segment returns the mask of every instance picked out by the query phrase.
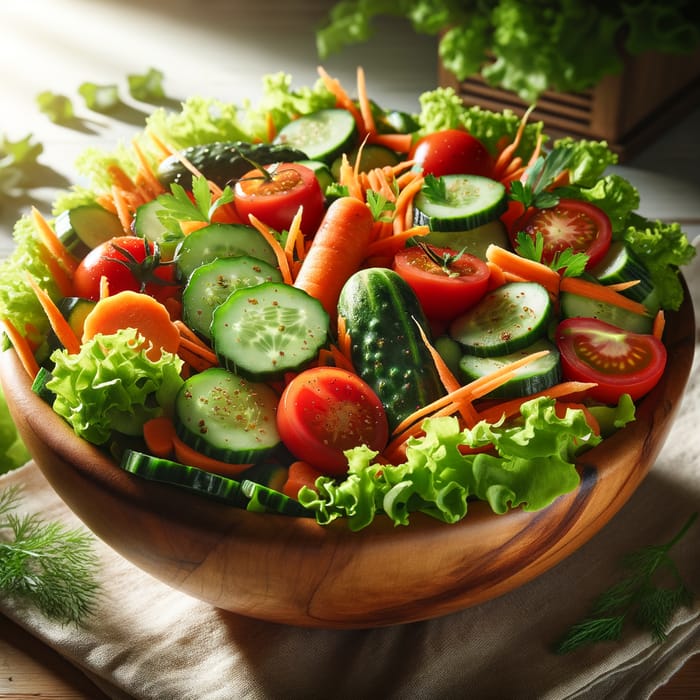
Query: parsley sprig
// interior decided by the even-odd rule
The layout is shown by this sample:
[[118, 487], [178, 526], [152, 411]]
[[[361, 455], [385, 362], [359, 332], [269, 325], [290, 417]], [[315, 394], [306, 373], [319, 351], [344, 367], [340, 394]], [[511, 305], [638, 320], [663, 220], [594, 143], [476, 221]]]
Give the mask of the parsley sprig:
[[9, 487], [0, 492], [0, 590], [3, 596], [10, 596], [25, 600], [37, 606], [46, 616], [62, 622], [79, 623], [92, 613], [98, 591], [97, 573], [98, 569], [98, 558], [92, 547], [93, 539], [86, 531], [79, 529], [68, 529], [59, 523], [46, 523], [36, 515], [17, 516], [14, 512], [19, 502], [20, 487]]
[[[570, 247], [556, 252], [550, 262], [546, 263], [550, 268], [558, 272], [563, 276], [578, 276], [582, 275], [590, 257], [582, 252], [574, 252]], [[537, 231], [534, 237], [524, 231], [516, 233], [516, 252], [523, 257], [539, 262], [544, 263], [544, 238], [541, 232]]]
[[618, 640], [622, 634], [624, 623], [630, 619], [640, 627], [650, 631], [654, 640], [659, 643], [666, 639], [667, 630], [673, 616], [681, 607], [691, 605], [693, 594], [684, 582], [678, 569], [669, 552], [685, 535], [698, 517], [697, 511], [686, 522], [676, 535], [665, 544], [645, 547], [627, 556], [622, 563], [629, 573], [626, 577], [603, 593], [595, 603], [588, 617], [572, 627], [556, 647], [557, 653], [567, 653], [587, 644], [603, 641]]
[[514, 180], [510, 185], [510, 199], [522, 203], [526, 209], [532, 206], [539, 208], [550, 208], [559, 203], [559, 197], [556, 192], [547, 190], [561, 174], [565, 170], [569, 167], [573, 157], [573, 146], [557, 146], [544, 156], [540, 156], [528, 169], [525, 181]]

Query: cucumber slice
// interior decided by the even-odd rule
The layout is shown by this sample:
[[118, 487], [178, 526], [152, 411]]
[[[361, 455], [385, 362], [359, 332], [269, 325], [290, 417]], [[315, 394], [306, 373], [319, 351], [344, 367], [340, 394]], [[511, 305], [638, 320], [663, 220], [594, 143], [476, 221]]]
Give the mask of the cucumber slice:
[[304, 152], [308, 160], [320, 160], [329, 164], [342, 153], [348, 151], [354, 144], [356, 133], [356, 123], [351, 113], [344, 109], [330, 108], [317, 111], [300, 117], [290, 122], [280, 129], [273, 143], [299, 149]]
[[277, 260], [273, 249], [264, 238], [254, 227], [242, 224], [218, 224], [214, 223], [195, 231], [184, 238], [178, 247], [176, 253], [178, 279], [186, 281], [197, 267], [218, 258], [233, 257], [245, 255], [259, 259], [273, 266], [277, 266]]
[[507, 194], [504, 185], [499, 182], [486, 177], [469, 174], [454, 174], [435, 179], [444, 183], [444, 193], [439, 197], [431, 195], [432, 189], [424, 186], [414, 199], [414, 225], [427, 225], [431, 231], [458, 231], [472, 229], [488, 223], [501, 216], [507, 210]]
[[328, 341], [329, 329], [329, 316], [319, 301], [302, 290], [283, 283], [263, 283], [251, 289], [242, 289], [231, 294], [225, 302], [215, 309], [211, 325], [211, 333], [214, 350], [223, 366], [254, 381], [279, 379], [287, 372], [300, 370], [316, 357], [318, 352]]
[[260, 383], [253, 383], [220, 367], [213, 367], [187, 378], [175, 398], [175, 425], [178, 436], [190, 447], [212, 458], [232, 464], [251, 464], [265, 458], [280, 445], [280, 440], [276, 426], [277, 394], [270, 386]]
[[304, 165], [313, 171], [318, 181], [322, 191], [325, 194], [327, 188], [335, 182], [332, 172], [328, 165], [322, 161], [314, 160], [303, 160], [298, 163]]
[[52, 407], [56, 396], [54, 392], [46, 387], [46, 384], [52, 379], [52, 372], [45, 367], [41, 366], [34, 379], [31, 386], [32, 391], [40, 398]]
[[167, 261], [172, 259], [178, 244], [183, 239], [185, 235], [178, 235], [167, 229], [158, 218], [158, 212], [164, 208], [156, 199], [138, 206], [134, 214], [133, 230], [136, 235], [150, 242], [158, 245], [162, 259]]
[[78, 258], [84, 257], [88, 252], [102, 243], [114, 237], [126, 235], [118, 217], [98, 204], [86, 204], [64, 211], [57, 216], [54, 223], [55, 232], [62, 243], [70, 252]]
[[561, 316], [565, 318], [580, 317], [595, 318], [628, 331], [644, 334], [652, 333], [654, 315], [642, 315], [615, 305], [596, 300], [569, 292], [560, 292], [559, 299]]
[[183, 303], [183, 320], [189, 327], [207, 340], [211, 340], [210, 327], [214, 310], [227, 299], [230, 294], [239, 289], [252, 287], [265, 282], [282, 282], [282, 276], [279, 269], [261, 260], [247, 256], [219, 258], [200, 266], [193, 271], [183, 291], [182, 299]]
[[[395, 165], [399, 163], [400, 159], [397, 153], [389, 148], [376, 144], [365, 144], [362, 148], [360, 153], [360, 148], [353, 148], [347, 155], [350, 164], [354, 166], [359, 152], [360, 160], [358, 168], [360, 172], [367, 172], [372, 169]], [[342, 157], [338, 157], [334, 161], [331, 168], [332, 175], [336, 180], [339, 178], [342, 161]]]
[[[643, 302], [650, 301], [655, 297], [651, 296], [655, 289], [654, 284], [646, 267], [634, 254], [623, 241], [614, 241], [602, 261], [589, 272], [603, 284], [614, 284], [638, 280], [639, 283], [623, 291], [622, 294], [636, 301]], [[655, 313], [659, 308], [650, 308], [650, 312]]]
[[553, 315], [553, 306], [547, 290], [540, 284], [533, 282], [512, 282], [503, 285], [486, 294], [478, 304], [464, 314], [453, 321], [449, 329], [449, 335], [463, 346], [466, 352], [482, 357], [491, 357], [508, 354], [528, 346], [546, 335], [550, 321]]
[[496, 398], [510, 398], [525, 397], [546, 389], [561, 381], [562, 376], [558, 350], [555, 345], [545, 339], [541, 339], [534, 344], [506, 355], [484, 358], [464, 353], [459, 363], [459, 375], [464, 382], [470, 382], [487, 375], [503, 367], [532, 353], [547, 350], [549, 354], [532, 362], [516, 371], [516, 375], [510, 380], [486, 396]]
[[142, 478], [178, 487], [233, 506], [257, 512], [277, 513], [301, 517], [311, 517], [312, 512], [296, 501], [277, 491], [250, 481], [238, 481], [197, 468], [167, 459], [156, 458], [136, 450], [126, 450], [120, 462], [121, 468]]
[[505, 249], [510, 249], [510, 241], [504, 224], [497, 218], [490, 222], [472, 229], [461, 231], [437, 231], [429, 233], [419, 239], [425, 242], [440, 247], [445, 247], [471, 254], [486, 261], [486, 251], [491, 243]]

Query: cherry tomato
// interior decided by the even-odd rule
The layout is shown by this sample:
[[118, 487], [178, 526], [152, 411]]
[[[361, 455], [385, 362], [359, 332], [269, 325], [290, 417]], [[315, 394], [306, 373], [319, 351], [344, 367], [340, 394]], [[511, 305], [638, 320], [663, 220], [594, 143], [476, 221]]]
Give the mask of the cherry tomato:
[[250, 214], [277, 231], [289, 230], [292, 221], [300, 206], [304, 206], [301, 224], [302, 232], [308, 237], [312, 237], [318, 227], [324, 212], [325, 199], [319, 183], [313, 171], [304, 165], [296, 163], [280, 163], [266, 166], [263, 173], [259, 168], [250, 171], [237, 181], [234, 190], [234, 203], [236, 211], [243, 221], [247, 222]]
[[93, 300], [100, 299], [101, 277], [106, 277], [110, 294], [128, 290], [147, 293], [161, 301], [179, 294], [180, 288], [174, 282], [174, 265], [161, 264], [152, 244], [137, 236], [120, 236], [101, 244], [89, 252], [78, 265], [73, 277], [74, 295]]
[[437, 177], [448, 174], [474, 174], [490, 177], [492, 170], [492, 158], [483, 143], [467, 132], [459, 129], [448, 129], [430, 133], [418, 140], [409, 153], [409, 159], [413, 159], [422, 166], [424, 174], [431, 174]]
[[568, 380], [596, 382], [598, 386], [589, 392], [592, 397], [604, 403], [615, 404], [622, 393], [628, 393], [635, 401], [650, 391], [660, 379], [665, 369], [667, 354], [664, 344], [653, 335], [632, 333], [597, 319], [580, 317], [566, 319], [557, 326], [555, 340], [560, 353], [563, 375]]
[[277, 412], [277, 427], [282, 440], [290, 452], [322, 473], [330, 475], [344, 475], [347, 470], [347, 460], [343, 453], [347, 449], [364, 444], [377, 452], [385, 448], [388, 438], [388, 423], [383, 405], [371, 387], [355, 374], [337, 367], [315, 367], [304, 371], [292, 379], [285, 388], [281, 396]]
[[484, 261], [468, 253], [459, 254], [453, 249], [426, 245], [408, 247], [398, 252], [394, 257], [393, 268], [409, 285], [415, 293], [428, 319], [432, 321], [449, 321], [460, 315], [482, 298], [488, 287], [490, 272]]
[[570, 248], [575, 252], [583, 252], [589, 256], [587, 269], [591, 269], [603, 258], [611, 243], [612, 232], [610, 220], [604, 211], [592, 204], [574, 199], [561, 199], [555, 207], [541, 209], [531, 208], [520, 218], [513, 223], [509, 231], [511, 239], [515, 247], [518, 232], [524, 231], [534, 239], [538, 231], [542, 233], [544, 243], [543, 262], [550, 263], [557, 252]]

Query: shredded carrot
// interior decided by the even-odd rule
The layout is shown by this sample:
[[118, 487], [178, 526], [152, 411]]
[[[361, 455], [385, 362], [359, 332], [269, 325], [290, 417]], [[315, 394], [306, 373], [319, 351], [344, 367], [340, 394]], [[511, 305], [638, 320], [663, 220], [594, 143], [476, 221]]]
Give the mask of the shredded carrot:
[[176, 460], [184, 464], [202, 469], [206, 471], [229, 477], [235, 476], [249, 468], [252, 464], [232, 464], [212, 458], [195, 450], [184, 442], [177, 435], [173, 435], [173, 447]]
[[26, 337], [20, 333], [9, 319], [0, 319], [2, 325], [5, 332], [13, 346], [24, 369], [32, 380], [36, 377], [39, 371], [39, 365], [34, 355], [30, 344]]
[[139, 173], [144, 179], [151, 199], [166, 191], [153, 170], [151, 164], [143, 150], [140, 146], [136, 138], [132, 139], [132, 146], [135, 152], [140, 165]]
[[515, 153], [521, 142], [524, 131], [529, 117], [534, 108], [532, 104], [525, 112], [521, 120], [513, 141], [502, 149], [497, 158], [493, 166], [493, 179], [500, 180], [503, 175], [506, 171], [513, 158]]
[[356, 73], [357, 77], [357, 85], [358, 101], [364, 129], [365, 133], [372, 133], [376, 131], [376, 126], [372, 112], [371, 103], [367, 91], [365, 74], [363, 68], [358, 66]]
[[180, 229], [185, 236], [187, 236], [196, 231], [209, 225], [209, 221], [197, 221], [185, 220], [179, 222]]
[[492, 261], [487, 260], [486, 263], [490, 273], [488, 291], [504, 285], [506, 281], [504, 273], [501, 267]]
[[284, 283], [292, 285], [294, 281], [288, 259], [284, 249], [270, 230], [265, 224], [252, 214], [249, 217], [250, 223], [260, 232], [271, 247], [275, 255]]
[[268, 143], [272, 143], [274, 140], [277, 133], [276, 125], [275, 125], [273, 113], [270, 111], [268, 111], [265, 116], [266, 124], [266, 131], [267, 139]]
[[665, 327], [665, 315], [663, 309], [659, 309], [655, 316], [652, 329], [652, 334], [661, 341]]
[[112, 334], [123, 328], [135, 328], [143, 337], [147, 356], [152, 359], [158, 359], [164, 351], [176, 354], [180, 346], [180, 333], [176, 325], [171, 321], [169, 313], [165, 306], [151, 296], [128, 290], [126, 290], [99, 300], [85, 318], [83, 333], [83, 341], [89, 340], [98, 334]]
[[647, 309], [642, 303], [632, 300], [616, 291], [610, 289], [604, 285], [594, 282], [589, 281], [579, 277], [566, 277], [561, 280], [560, 287], [561, 291], [575, 294], [606, 303], [608, 303], [641, 315], [648, 315]]
[[574, 381], [565, 381], [554, 385], [546, 389], [531, 395], [524, 397], [520, 397], [499, 402], [479, 411], [478, 416], [479, 420], [485, 420], [490, 423], [495, 423], [504, 417], [508, 418], [518, 413], [522, 405], [529, 400], [544, 396], [557, 399], [563, 397], [570, 397], [579, 394], [583, 394], [598, 385], [593, 383]]
[[514, 275], [518, 278], [540, 283], [552, 295], [557, 296], [561, 284], [560, 277], [557, 272], [546, 265], [523, 257], [518, 254], [492, 244], [486, 250], [486, 259], [501, 268], [505, 275]]
[[116, 163], [112, 163], [105, 166], [114, 187], [115, 186], [121, 190], [128, 192], [134, 192], [138, 189], [131, 177]]
[[175, 149], [167, 144], [154, 133], [152, 129], [146, 128], [146, 133], [153, 143], [158, 149], [161, 152], [163, 159], [169, 157], [175, 153], [176, 149]]
[[201, 372], [212, 367], [212, 363], [205, 359], [199, 354], [188, 349], [183, 340], [178, 350], [178, 355], [185, 364], [185, 367], [197, 373]]
[[46, 220], [40, 213], [36, 207], [32, 207], [31, 213], [33, 222], [39, 235], [41, 241], [48, 251], [52, 255], [59, 261], [71, 278], [79, 263], [66, 248], [61, 241], [53, 229]]
[[114, 185], [111, 189], [112, 197], [116, 208], [116, 212], [124, 231], [130, 231], [133, 217], [131, 209], [125, 195], [125, 191]]
[[368, 139], [368, 143], [384, 146], [398, 153], [408, 153], [411, 149], [413, 138], [411, 134], [387, 134], [372, 132]]
[[614, 291], [618, 292], [622, 292], [635, 286], [639, 284], [640, 280], [630, 280], [628, 281], [605, 285], [608, 289]]
[[345, 318], [342, 316], [338, 315], [337, 320], [337, 325], [338, 347], [342, 354], [350, 361], [351, 355], [351, 339], [347, 329]]
[[75, 354], [80, 351], [81, 343], [68, 322], [46, 291], [41, 288], [31, 275], [27, 274], [27, 279], [48, 318], [50, 325], [56, 336], [68, 353]]
[[99, 288], [99, 298], [104, 299], [110, 295], [109, 280], [105, 274], [100, 277]]
[[345, 90], [337, 79], [332, 78], [323, 67], [318, 66], [317, 71], [324, 85], [335, 98], [337, 106], [341, 107], [349, 111], [352, 115], [361, 133], [361, 137], [365, 135], [364, 128], [364, 121], [361, 113]]
[[143, 438], [150, 453], [157, 457], [166, 458], [170, 457], [173, 452], [174, 446], [174, 438], [176, 434], [176, 430], [173, 422], [171, 418], [166, 416], [160, 416], [146, 421], [143, 426]]
[[409, 239], [415, 236], [420, 237], [426, 235], [431, 232], [426, 225], [421, 225], [402, 230], [400, 233], [395, 233], [389, 236], [384, 236], [372, 242], [368, 247], [368, 257], [381, 256], [393, 256], [397, 251], [403, 248]]
[[116, 215], [117, 213], [116, 207], [113, 199], [109, 193], [100, 193], [96, 198], [96, 202], [105, 209]]
[[180, 338], [180, 345], [178, 351], [179, 353], [184, 349], [193, 354], [199, 357], [202, 361], [210, 366], [214, 366], [218, 365], [218, 359], [215, 353], [201, 344], [193, 341], [188, 338], [181, 335]]
[[300, 205], [290, 224], [284, 249], [289, 265], [293, 266], [295, 259], [295, 255], [301, 260], [305, 254], [305, 249], [303, 243], [303, 233], [301, 229], [301, 223], [303, 212], [303, 205]]
[[43, 244], [41, 244], [39, 256], [46, 265], [50, 274], [58, 289], [60, 294], [64, 297], [73, 295], [73, 282], [72, 277], [59, 262]]

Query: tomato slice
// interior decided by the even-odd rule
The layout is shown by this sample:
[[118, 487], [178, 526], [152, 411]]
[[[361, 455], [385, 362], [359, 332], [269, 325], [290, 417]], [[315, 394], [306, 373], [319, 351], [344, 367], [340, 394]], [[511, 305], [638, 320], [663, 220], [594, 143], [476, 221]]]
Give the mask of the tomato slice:
[[597, 319], [577, 317], [563, 320], [556, 329], [555, 340], [561, 356], [562, 370], [565, 379], [597, 383], [597, 387], [589, 391], [592, 398], [608, 404], [615, 404], [623, 393], [628, 393], [634, 401], [641, 398], [655, 386], [663, 374], [667, 359], [666, 347], [655, 336], [630, 332]]
[[485, 262], [475, 256], [465, 253], [460, 254], [453, 249], [428, 245], [407, 247], [396, 254], [393, 263], [393, 268], [409, 285], [415, 293], [429, 321], [448, 321], [454, 319], [479, 301], [486, 292], [488, 287], [490, 271]]
[[510, 235], [514, 248], [517, 244], [517, 234], [522, 230], [534, 239], [538, 231], [542, 233], [544, 245], [543, 262], [550, 263], [557, 253], [566, 249], [571, 249], [575, 252], [586, 253], [589, 257], [587, 269], [593, 268], [604, 256], [610, 245], [612, 237], [611, 223], [605, 212], [595, 205], [579, 200], [562, 198], [555, 207], [540, 209], [534, 208], [529, 210], [510, 227]]
[[422, 167], [424, 174], [431, 174], [437, 177], [448, 174], [475, 174], [490, 177], [492, 173], [492, 158], [483, 143], [466, 131], [458, 129], [446, 129], [428, 134], [418, 140], [411, 150], [409, 157]]
[[343, 451], [364, 444], [377, 451], [384, 449], [388, 439], [389, 429], [384, 407], [372, 388], [354, 373], [335, 367], [315, 367], [303, 371], [288, 383], [281, 396], [277, 413], [277, 426], [281, 439], [293, 455], [326, 475], [345, 475], [348, 465]]
[[234, 190], [234, 204], [236, 211], [244, 222], [248, 222], [250, 213], [278, 232], [289, 229], [293, 219], [302, 205], [303, 209], [301, 227], [304, 234], [308, 237], [313, 236], [323, 216], [325, 204], [325, 198], [315, 174], [310, 168], [298, 163], [280, 163], [266, 166], [263, 171], [256, 169], [250, 171], [237, 181]]

